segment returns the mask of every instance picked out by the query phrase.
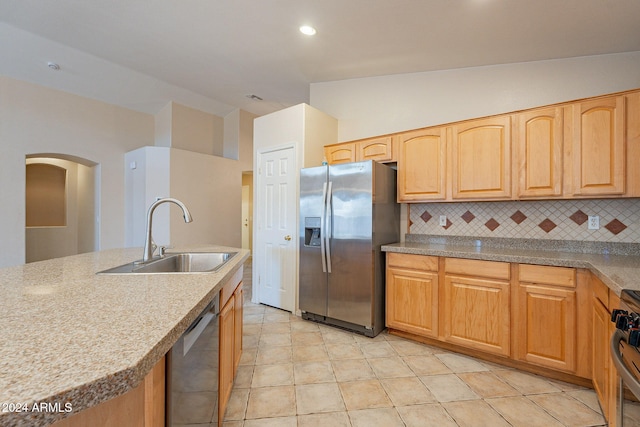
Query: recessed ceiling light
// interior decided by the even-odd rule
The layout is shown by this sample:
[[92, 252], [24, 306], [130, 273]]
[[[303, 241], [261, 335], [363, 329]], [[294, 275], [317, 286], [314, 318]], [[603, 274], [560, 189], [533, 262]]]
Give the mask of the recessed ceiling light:
[[56, 63], [52, 62], [48, 62], [47, 65], [50, 69], [57, 71], [60, 70], [60, 66]]
[[316, 33], [316, 29], [308, 25], [304, 25], [299, 28], [299, 30], [300, 32], [306, 35], [310, 35], [309, 36], [317, 34]]

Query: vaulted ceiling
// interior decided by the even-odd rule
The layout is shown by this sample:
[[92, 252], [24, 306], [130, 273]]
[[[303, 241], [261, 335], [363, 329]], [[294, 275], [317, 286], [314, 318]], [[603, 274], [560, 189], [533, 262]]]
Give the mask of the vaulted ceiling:
[[[309, 100], [310, 83], [403, 73], [408, 73], [634, 51], [640, 51], [640, 0], [150, 0], [0, 0], [0, 74], [33, 82], [153, 114], [171, 99], [222, 116], [238, 107], [260, 115]], [[305, 36], [297, 30], [302, 23], [316, 27], [316, 36]], [[55, 61], [61, 69], [53, 72], [46, 63]], [[264, 100], [250, 99], [251, 94]]]

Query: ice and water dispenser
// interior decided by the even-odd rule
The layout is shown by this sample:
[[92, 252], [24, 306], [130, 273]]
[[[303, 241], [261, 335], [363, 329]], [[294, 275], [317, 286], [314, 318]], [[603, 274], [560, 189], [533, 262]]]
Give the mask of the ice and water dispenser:
[[305, 236], [304, 245], [313, 247], [317, 246], [317, 247], [321, 246], [321, 234], [320, 236], [321, 218], [319, 217], [305, 217], [304, 221], [305, 223]]

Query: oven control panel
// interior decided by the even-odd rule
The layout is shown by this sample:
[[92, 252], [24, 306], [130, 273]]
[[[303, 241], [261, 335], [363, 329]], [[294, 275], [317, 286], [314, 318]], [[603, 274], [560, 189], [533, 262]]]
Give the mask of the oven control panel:
[[640, 347], [640, 314], [621, 309], [613, 309], [611, 317], [611, 321], [615, 323], [617, 329], [627, 333], [627, 343], [632, 346], [636, 347]]

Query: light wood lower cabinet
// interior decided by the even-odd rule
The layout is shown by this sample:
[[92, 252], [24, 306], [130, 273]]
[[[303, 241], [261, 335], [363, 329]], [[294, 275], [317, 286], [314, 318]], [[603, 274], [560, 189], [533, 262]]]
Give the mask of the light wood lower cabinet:
[[386, 298], [387, 302], [386, 313], [386, 323], [388, 327], [400, 329], [422, 336], [437, 337], [438, 333], [438, 259], [434, 257], [428, 257], [417, 255], [402, 255], [390, 253], [387, 255]]
[[227, 284], [223, 288], [220, 295], [220, 303], [222, 306], [219, 319], [219, 367], [218, 424], [222, 425], [226, 408], [233, 386], [234, 379], [240, 359], [242, 347], [242, 316], [243, 294], [242, 280], [243, 269], [241, 268]]
[[440, 342], [465, 351], [477, 351], [498, 360], [507, 360], [518, 366], [526, 366], [536, 372], [557, 372], [559, 376], [566, 374], [574, 378], [591, 379], [592, 350], [591, 324], [592, 320], [590, 272], [580, 269], [441, 257], [387, 253], [387, 328]]
[[539, 365], [573, 373], [576, 371], [577, 321], [577, 310], [576, 273], [575, 269], [569, 268], [528, 265], [519, 265], [519, 277], [515, 325], [515, 354], [517, 359]]
[[[509, 264], [486, 261], [453, 259], [445, 259], [443, 319], [443, 330], [442, 337], [444, 341], [504, 356], [510, 356], [510, 301]], [[484, 272], [490, 277], [477, 277]]]

